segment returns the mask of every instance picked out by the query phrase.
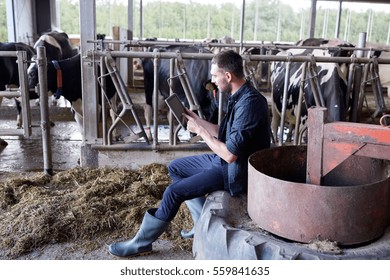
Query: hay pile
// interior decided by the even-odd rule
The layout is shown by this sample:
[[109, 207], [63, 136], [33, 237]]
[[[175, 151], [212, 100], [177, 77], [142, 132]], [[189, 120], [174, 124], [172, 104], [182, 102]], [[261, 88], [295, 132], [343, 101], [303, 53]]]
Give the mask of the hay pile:
[[[75, 168], [67, 171], [60, 172], [51, 177], [40, 174], [27, 178], [20, 178], [10, 179], [0, 182], [0, 248], [5, 251], [6, 258], [15, 258], [47, 244], [66, 242], [77, 242], [86, 251], [101, 247], [103, 243], [123, 240], [134, 236], [138, 229], [146, 210], [158, 205], [164, 190], [170, 182], [166, 166], [158, 164], [151, 164], [143, 167], [138, 170], [102, 168], [96, 169]], [[178, 214], [172, 222], [168, 229], [160, 238], [172, 241], [176, 250], [191, 250], [192, 241], [182, 239], [179, 231], [183, 228], [188, 229], [192, 227], [192, 221], [187, 208], [183, 204]]]

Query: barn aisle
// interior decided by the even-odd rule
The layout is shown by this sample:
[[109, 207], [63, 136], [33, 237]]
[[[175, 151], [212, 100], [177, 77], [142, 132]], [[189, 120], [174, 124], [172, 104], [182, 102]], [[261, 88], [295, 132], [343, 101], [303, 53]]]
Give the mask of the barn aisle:
[[[43, 154], [41, 134], [39, 107], [32, 101], [31, 111], [32, 117], [32, 136], [28, 138], [17, 136], [2, 136], [1, 138], [9, 144], [0, 148], [0, 175], [6, 172], [20, 172], [43, 171]], [[52, 154], [53, 170], [65, 170], [78, 166], [79, 152], [81, 141], [81, 135], [77, 126], [71, 114], [70, 109], [60, 104], [61, 106], [50, 107], [50, 118], [54, 125], [50, 130], [51, 138]], [[10, 129], [16, 127], [16, 109], [10, 100], [3, 100], [3, 104], [0, 108], [0, 129]]]

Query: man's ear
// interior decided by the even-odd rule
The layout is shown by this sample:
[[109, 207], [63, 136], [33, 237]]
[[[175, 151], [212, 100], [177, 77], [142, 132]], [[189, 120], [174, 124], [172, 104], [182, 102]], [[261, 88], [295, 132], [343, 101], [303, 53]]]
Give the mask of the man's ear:
[[229, 72], [225, 72], [225, 75], [228, 81], [230, 82], [232, 78], [232, 74]]

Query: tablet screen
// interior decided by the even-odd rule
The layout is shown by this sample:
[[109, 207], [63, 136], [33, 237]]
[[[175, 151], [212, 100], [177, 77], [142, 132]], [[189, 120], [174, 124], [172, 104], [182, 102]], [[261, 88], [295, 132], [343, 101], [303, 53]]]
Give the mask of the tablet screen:
[[170, 109], [172, 113], [179, 123], [185, 130], [186, 128], [186, 124], [187, 120], [186, 119], [182, 114], [185, 113], [185, 108], [183, 104], [181, 102], [177, 94], [173, 94], [164, 100]]

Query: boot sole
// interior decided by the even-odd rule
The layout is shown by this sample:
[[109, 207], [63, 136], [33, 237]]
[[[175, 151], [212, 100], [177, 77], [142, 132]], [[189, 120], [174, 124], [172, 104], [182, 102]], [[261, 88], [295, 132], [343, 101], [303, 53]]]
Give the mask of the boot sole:
[[135, 254], [124, 256], [122, 256], [116, 255], [111, 252], [109, 252], [109, 254], [115, 257], [122, 258], [128, 258], [132, 257], [145, 256], [150, 254], [154, 251], [148, 251], [146, 252], [142, 252]]

